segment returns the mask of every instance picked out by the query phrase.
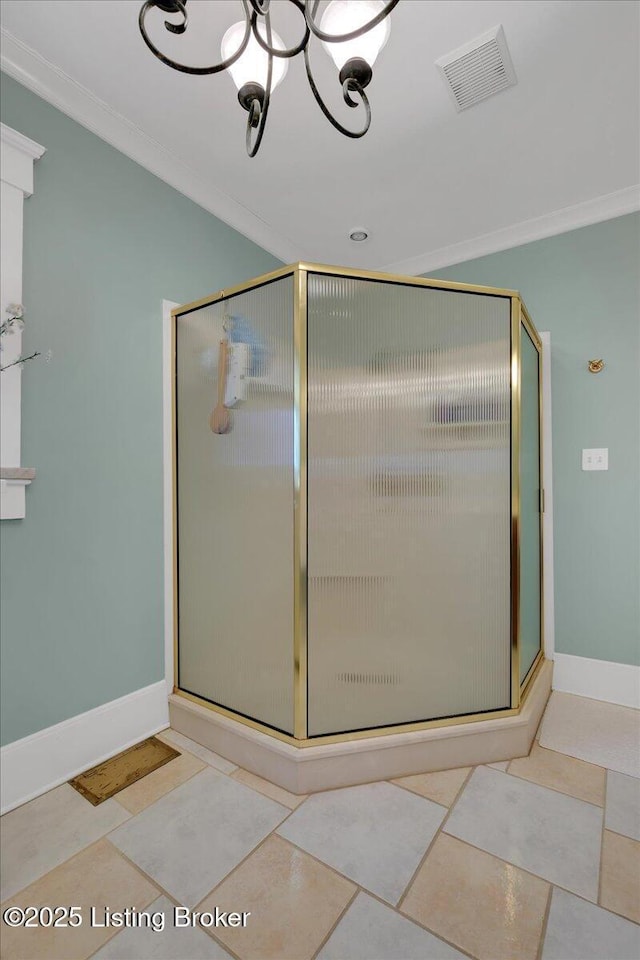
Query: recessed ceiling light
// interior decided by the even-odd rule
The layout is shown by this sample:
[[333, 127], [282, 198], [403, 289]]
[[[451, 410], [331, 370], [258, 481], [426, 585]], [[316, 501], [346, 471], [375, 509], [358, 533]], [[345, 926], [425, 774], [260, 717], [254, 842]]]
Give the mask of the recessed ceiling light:
[[360, 227], [361, 228], [355, 228], [350, 231], [349, 236], [350, 240], [357, 242], [361, 242], [366, 241], [369, 237], [369, 231], [364, 228]]

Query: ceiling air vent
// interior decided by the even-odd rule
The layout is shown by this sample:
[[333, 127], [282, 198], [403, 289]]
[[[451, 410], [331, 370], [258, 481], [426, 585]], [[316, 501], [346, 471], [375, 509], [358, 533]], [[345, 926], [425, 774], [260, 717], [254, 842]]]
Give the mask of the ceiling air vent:
[[502, 26], [498, 26], [435, 62], [439, 70], [458, 111], [464, 110], [517, 83], [517, 79], [510, 56]]

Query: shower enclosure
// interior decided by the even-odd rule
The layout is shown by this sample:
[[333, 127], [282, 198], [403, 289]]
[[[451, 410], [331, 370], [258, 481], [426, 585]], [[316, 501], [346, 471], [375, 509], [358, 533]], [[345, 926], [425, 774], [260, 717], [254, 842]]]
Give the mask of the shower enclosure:
[[514, 291], [299, 263], [174, 310], [176, 693], [299, 746], [515, 714], [542, 658], [541, 343], [519, 295]]

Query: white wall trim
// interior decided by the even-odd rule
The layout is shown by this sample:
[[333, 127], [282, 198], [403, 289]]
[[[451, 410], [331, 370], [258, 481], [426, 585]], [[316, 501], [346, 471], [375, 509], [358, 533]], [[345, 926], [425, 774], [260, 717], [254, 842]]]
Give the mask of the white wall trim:
[[160, 681], [7, 745], [0, 750], [1, 784], [0, 813], [4, 813], [34, 798], [68, 780], [74, 776], [168, 726], [168, 706], [165, 682]]
[[556, 652], [553, 675], [553, 690], [636, 708], [640, 708], [640, 666], [624, 664], [564, 654]]
[[0, 66], [6, 73], [168, 184], [266, 250], [285, 262], [292, 262], [299, 259], [295, 243], [279, 234], [238, 200], [214, 186], [138, 127], [34, 50], [2, 28], [2, 51]]
[[[23, 273], [23, 238], [24, 202], [34, 191], [34, 162], [44, 154], [46, 149], [5, 124], [0, 124], [0, 247], [2, 251], [0, 270], [0, 317], [3, 322], [9, 317], [8, 304], [22, 303]], [[0, 465], [11, 470], [21, 467], [21, 392], [22, 366], [16, 362], [22, 353], [22, 331], [14, 329], [11, 336], [3, 337], [2, 364], [11, 368], [4, 370], [0, 379]], [[26, 516], [26, 483], [2, 480], [0, 484], [0, 519], [20, 519]]]
[[544, 651], [547, 659], [554, 659], [555, 639], [554, 588], [553, 495], [552, 438], [551, 357], [551, 334], [543, 331], [540, 335], [542, 342], [542, 439], [543, 461], [543, 483], [545, 506], [543, 517], [543, 582], [542, 586], [544, 602]]
[[386, 265], [382, 269], [388, 272], [410, 275], [420, 275], [525, 244], [640, 210], [640, 185], [633, 185], [624, 189], [551, 212], [542, 216], [512, 224], [500, 230], [479, 236], [463, 242], [428, 251], [411, 258]]
[[44, 154], [46, 148], [5, 124], [0, 122], [0, 137], [3, 143], [7, 143], [25, 154], [33, 160], [38, 159]]
[[173, 438], [172, 405], [172, 368], [171, 333], [172, 325], [171, 310], [180, 305], [170, 300], [163, 300], [162, 305], [163, 417], [163, 518], [164, 540], [164, 625], [165, 677], [167, 696], [173, 694], [174, 680], [174, 600], [173, 567], [174, 534], [173, 523]]
[[1, 163], [2, 181], [22, 191], [24, 198], [33, 195], [33, 167], [34, 161], [40, 159], [46, 151], [44, 147], [3, 123], [0, 123]]

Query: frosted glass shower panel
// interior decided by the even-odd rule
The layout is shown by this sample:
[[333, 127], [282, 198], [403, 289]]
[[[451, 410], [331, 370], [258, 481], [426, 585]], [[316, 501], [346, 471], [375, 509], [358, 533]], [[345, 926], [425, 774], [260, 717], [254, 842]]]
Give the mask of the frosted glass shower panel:
[[541, 644], [541, 588], [540, 485], [539, 374], [539, 352], [523, 324], [521, 330], [521, 411], [520, 490], [521, 516], [520, 571], [520, 682], [524, 680], [540, 650]]
[[510, 705], [510, 298], [308, 273], [308, 719], [310, 736], [501, 709]]
[[[293, 430], [294, 415], [293, 278], [286, 277], [178, 317], [176, 332], [176, 372], [179, 658], [179, 688], [289, 733], [293, 733]], [[226, 338], [231, 352], [227, 366], [232, 378], [227, 390], [227, 404], [237, 393], [241, 399], [230, 409], [231, 430], [223, 435], [212, 433], [209, 420], [217, 395], [219, 344]]]

